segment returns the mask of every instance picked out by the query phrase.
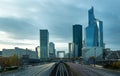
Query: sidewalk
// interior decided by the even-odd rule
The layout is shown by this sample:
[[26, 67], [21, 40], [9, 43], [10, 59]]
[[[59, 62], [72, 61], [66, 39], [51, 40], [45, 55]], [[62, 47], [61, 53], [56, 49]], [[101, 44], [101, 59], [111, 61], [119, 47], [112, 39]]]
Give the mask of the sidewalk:
[[100, 65], [96, 65], [94, 66], [94, 65], [90, 65], [90, 66], [100, 68], [102, 68], [104, 67]]

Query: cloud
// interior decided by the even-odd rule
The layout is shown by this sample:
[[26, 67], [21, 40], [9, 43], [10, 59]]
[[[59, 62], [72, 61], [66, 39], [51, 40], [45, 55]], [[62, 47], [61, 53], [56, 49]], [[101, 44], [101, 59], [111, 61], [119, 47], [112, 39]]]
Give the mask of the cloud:
[[0, 30], [3, 31], [8, 32], [6, 33], [10, 34], [10, 38], [19, 39], [37, 39], [34, 37], [37, 37], [38, 32], [38, 28], [32, 24], [30, 24], [32, 23], [26, 20], [14, 18], [0, 18]]
[[32, 43], [20, 42], [14, 42], [16, 41], [13, 42], [0, 40], [0, 44], [4, 44], [11, 45], [35, 45]]
[[[119, 9], [120, 5], [119, 6], [120, 1], [118, 0], [75, 0], [41, 0], [23, 0], [25, 1], [19, 0], [0, 0], [0, 24], [0, 31], [6, 32], [8, 34], [7, 37], [12, 39], [21, 40], [25, 39], [28, 40], [37, 40], [39, 43], [39, 29], [48, 29], [50, 34], [50, 41], [56, 42], [59, 43], [61, 42], [64, 43], [72, 42], [72, 25], [77, 24], [82, 24], [84, 29], [88, 24], [88, 9], [92, 8], [90, 7], [93, 6], [94, 6], [95, 10], [95, 17], [103, 21], [104, 25], [104, 41], [107, 45], [107, 47], [116, 48], [115, 45], [120, 45], [119, 42], [120, 31], [119, 30], [120, 24], [119, 26], [120, 18], [119, 13], [120, 13]], [[1, 43], [5, 43], [5, 40], [4, 42]], [[113, 46], [113, 47], [110, 46], [114, 45]]]

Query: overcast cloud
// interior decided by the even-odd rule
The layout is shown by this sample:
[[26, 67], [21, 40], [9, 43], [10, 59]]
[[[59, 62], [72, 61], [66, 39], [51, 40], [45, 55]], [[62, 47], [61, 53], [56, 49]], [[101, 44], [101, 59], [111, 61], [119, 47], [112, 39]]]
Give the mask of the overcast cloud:
[[119, 16], [120, 10], [119, 11], [120, 5], [120, 0], [23, 0], [0, 0], [0, 37], [1, 35], [0, 41], [0, 45], [5, 45], [1, 47], [0, 48], [0, 49], [5, 48], [11, 48], [4, 46], [9, 44], [14, 46], [15, 45], [24, 45], [24, 47], [29, 48], [30, 48], [31, 45], [35, 47], [39, 45], [39, 29], [48, 29], [50, 34], [50, 41], [55, 42], [58, 50], [66, 50], [67, 48], [67, 44], [68, 42], [72, 42], [72, 25], [77, 24], [82, 24], [84, 29], [87, 25], [88, 27], [88, 9], [90, 9], [92, 5], [93, 7], [94, 5], [95, 13], [95, 17], [98, 19], [102, 20], [104, 23], [104, 41], [106, 44], [106, 46], [111, 48], [112, 49], [120, 49], [119, 47], [120, 43], [119, 36], [120, 38], [120, 29], [119, 31], [120, 25], [119, 26], [120, 18], [120, 14]]

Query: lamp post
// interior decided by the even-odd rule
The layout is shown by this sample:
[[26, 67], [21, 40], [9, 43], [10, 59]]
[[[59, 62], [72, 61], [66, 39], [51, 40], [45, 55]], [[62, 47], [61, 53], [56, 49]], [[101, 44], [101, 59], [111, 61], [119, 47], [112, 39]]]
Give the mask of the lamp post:
[[94, 48], [94, 66], [95, 68], [96, 60], [96, 48]]

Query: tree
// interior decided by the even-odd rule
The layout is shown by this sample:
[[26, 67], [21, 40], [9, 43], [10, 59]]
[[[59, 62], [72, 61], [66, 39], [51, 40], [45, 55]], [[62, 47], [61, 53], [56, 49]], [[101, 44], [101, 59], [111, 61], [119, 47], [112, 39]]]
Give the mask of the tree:
[[9, 57], [9, 65], [12, 66], [17, 66], [19, 61], [18, 58], [18, 57], [15, 53], [13, 56]]

